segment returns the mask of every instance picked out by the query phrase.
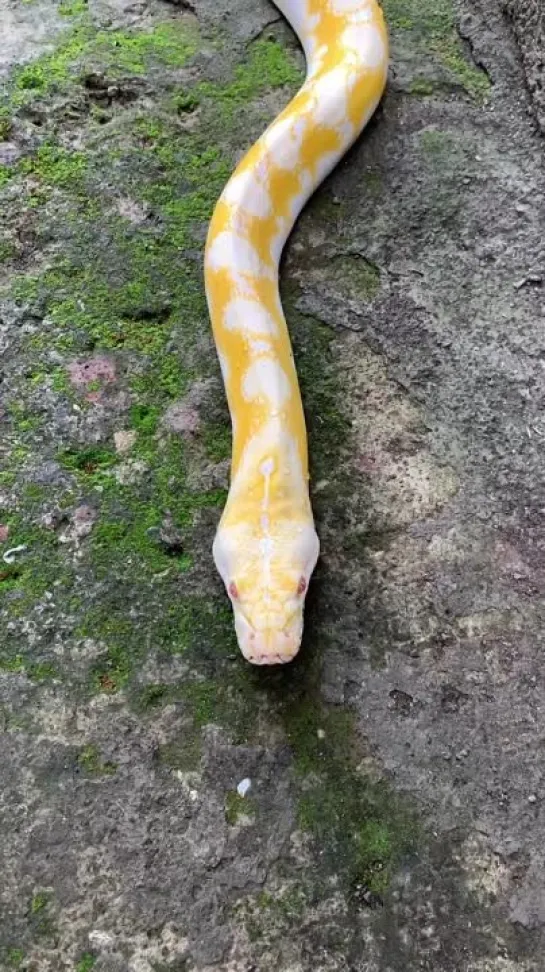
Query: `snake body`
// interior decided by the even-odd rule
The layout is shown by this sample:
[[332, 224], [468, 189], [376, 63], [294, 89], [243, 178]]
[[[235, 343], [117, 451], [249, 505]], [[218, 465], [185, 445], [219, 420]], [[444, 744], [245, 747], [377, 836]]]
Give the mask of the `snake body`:
[[305, 202], [355, 141], [375, 111], [385, 87], [388, 67], [388, 38], [382, 12], [375, 0], [275, 0], [276, 6], [292, 26], [303, 47], [307, 65], [307, 77], [299, 92], [242, 159], [221, 195], [210, 222], [204, 260], [206, 295], [231, 418], [233, 436], [230, 489], [213, 544], [213, 557], [232, 603], [239, 647], [249, 663], [270, 665], [292, 661], [301, 644], [305, 596], [320, 552], [310, 501], [306, 427], [296, 371], [278, 288], [279, 261], [286, 240]]

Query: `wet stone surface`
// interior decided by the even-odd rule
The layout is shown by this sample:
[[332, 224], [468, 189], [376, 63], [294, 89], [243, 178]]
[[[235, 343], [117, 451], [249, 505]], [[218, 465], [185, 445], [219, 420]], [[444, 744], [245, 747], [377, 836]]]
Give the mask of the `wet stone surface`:
[[289, 243], [282, 269], [282, 288], [308, 417], [313, 499], [324, 552], [309, 595], [305, 646], [299, 661], [279, 673], [252, 670], [239, 658], [226, 601], [211, 561], [211, 542], [227, 489], [230, 428], [203, 295], [202, 250], [210, 211], [236, 160], [298, 87], [302, 58], [290, 30], [268, 3], [197, 0], [181, 3], [3, 0], [2, 99], [0, 103], [0, 348], [2, 352], [0, 467], [0, 969], [28, 972], [268, 972], [537, 972], [544, 966], [543, 814], [545, 515], [543, 142], [537, 134], [514, 34], [495, 0], [387, 0], [393, 61], [388, 93], [369, 130], [307, 207]]

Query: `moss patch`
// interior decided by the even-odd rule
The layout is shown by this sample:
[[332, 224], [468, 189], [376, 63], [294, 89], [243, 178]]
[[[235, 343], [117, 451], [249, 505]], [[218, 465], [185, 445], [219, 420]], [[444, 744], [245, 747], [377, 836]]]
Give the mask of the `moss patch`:
[[50, 899], [50, 894], [45, 891], [39, 891], [33, 896], [30, 908], [31, 914], [35, 915], [40, 913], [45, 910], [49, 903]]
[[384, 0], [384, 10], [388, 25], [393, 30], [408, 34], [423, 54], [431, 54], [446, 71], [474, 97], [483, 98], [491, 87], [487, 75], [469, 60], [456, 27], [454, 10], [451, 0]]
[[225, 817], [227, 822], [232, 826], [247, 818], [252, 819], [256, 814], [256, 806], [254, 801], [247, 797], [240, 796], [237, 791], [231, 791], [226, 795], [225, 802]]
[[[4, 665], [11, 671], [31, 671], [30, 666], [52, 664], [53, 645], [41, 618], [52, 602], [63, 647], [57, 675], [81, 694], [125, 692], [141, 719], [152, 718], [157, 707], [168, 703], [177, 707], [184, 730], [158, 753], [163, 769], [184, 772], [199, 769], [204, 727], [223, 726], [234, 744], [269, 742], [271, 729], [290, 749], [293, 767], [292, 792], [298, 823], [316, 849], [317, 885], [325, 897], [335, 876], [348, 896], [360, 883], [381, 893], [413, 834], [403, 812], [389, 793], [360, 772], [355, 755], [357, 736], [351, 717], [322, 703], [319, 692], [319, 657], [324, 631], [308, 622], [308, 637], [317, 647], [310, 659], [303, 656], [288, 672], [259, 673], [245, 665], [236, 646], [231, 609], [218, 583], [208, 550], [225, 493], [212, 484], [193, 485], [206, 464], [222, 462], [230, 453], [230, 426], [222, 392], [202, 379], [219, 376], [203, 290], [201, 260], [207, 221], [240, 149], [240, 126], [248, 145], [262, 129], [263, 95], [284, 87], [286, 98], [302, 79], [295, 61], [275, 42], [261, 40], [252, 46], [225, 84], [204, 80], [179, 93], [177, 67], [187, 63], [197, 42], [184, 25], [166, 24], [146, 33], [101, 32], [81, 23], [54, 53], [17, 72], [9, 109], [16, 112], [21, 102], [57, 106], [58, 91], [83, 96], [88, 71], [160, 77], [147, 102], [134, 101], [99, 121], [92, 112], [81, 120], [77, 151], [58, 143], [54, 112], [48, 113], [36, 149], [10, 171], [9, 184], [21, 191], [12, 213], [30, 215], [35, 233], [47, 240], [48, 257], [39, 273], [18, 272], [9, 294], [29, 321], [20, 344], [28, 366], [7, 392], [11, 454], [1, 480], [14, 498], [9, 542], [28, 546], [4, 579], [7, 595], [0, 608], [12, 634]], [[341, 456], [349, 425], [338, 405], [340, 394], [329, 329], [296, 311], [297, 291], [287, 283], [283, 293], [308, 420], [314, 478], [330, 470]], [[375, 268], [356, 257], [337, 267], [345, 287], [362, 299], [371, 299], [379, 283]], [[207, 387], [193, 432], [173, 432], [165, 417], [195, 387]], [[92, 744], [76, 756], [80, 771], [96, 778], [116, 771]], [[183, 679], [148, 685], [141, 670], [154, 663], [184, 666]], [[278, 906], [264, 896], [260, 908], [290, 922], [299, 914], [300, 892], [293, 891]], [[224, 810], [233, 825], [252, 804], [230, 792]], [[78, 510], [94, 511], [88, 531], [78, 532]], [[120, 429], [134, 433], [127, 454], [118, 448]], [[164, 541], [166, 519], [178, 536], [175, 545]], [[24, 625], [32, 625], [36, 641], [31, 649]], [[40, 410], [40, 426], [27, 421]]]
[[315, 838], [330, 868], [343, 874], [347, 890], [364, 887], [378, 895], [387, 889], [392, 871], [402, 855], [410, 849], [415, 838], [414, 823], [402, 802], [396, 800], [389, 787], [371, 780], [358, 770], [359, 747], [352, 717], [346, 709], [324, 706], [316, 695], [308, 691], [299, 698], [288, 700], [281, 711], [288, 740], [293, 751], [295, 766], [301, 781], [299, 801], [299, 826]]
[[11, 969], [19, 969], [21, 968], [25, 958], [25, 953], [23, 949], [19, 948], [11, 948], [7, 951], [6, 958], [7, 966]]
[[286, 87], [292, 90], [300, 86], [304, 79], [304, 74], [294, 61], [286, 53], [285, 49], [273, 40], [259, 40], [253, 44], [247, 61], [236, 68], [234, 81], [226, 85], [220, 85], [204, 82], [196, 90], [201, 96], [208, 97], [217, 108], [225, 120], [231, 120], [240, 107], [253, 101], [256, 96], [267, 88]]
[[77, 758], [78, 766], [87, 774], [93, 776], [110, 776], [115, 774], [117, 768], [115, 763], [108, 761], [103, 761], [97, 747], [91, 744], [84, 747]]
[[423, 77], [421, 78], [416, 78], [410, 83], [409, 92], [414, 95], [423, 97], [433, 95], [436, 89], [436, 86], [433, 81]]
[[202, 748], [200, 734], [194, 727], [189, 727], [183, 733], [180, 739], [175, 742], [160, 747], [158, 754], [160, 763], [172, 770], [183, 773], [190, 772], [198, 770], [202, 753]]
[[97, 959], [92, 953], [84, 953], [79, 960], [76, 966], [76, 972], [90, 972], [95, 967]]
[[[126, 73], [139, 75], [153, 70], [154, 66], [179, 67], [184, 65], [197, 48], [197, 38], [186, 22], [168, 21], [158, 24], [149, 32], [134, 31], [100, 30], [85, 21], [85, 16], [82, 22], [60, 43], [52, 54], [48, 54], [21, 68], [16, 72], [14, 80], [15, 93], [13, 99], [15, 105], [27, 102], [37, 94], [43, 96], [64, 89], [72, 80], [98, 66], [114, 76]], [[86, 14], [86, 5], [78, 3], [70, 6], [70, 15]]]
[[48, 890], [41, 889], [34, 894], [30, 902], [28, 910], [31, 928], [35, 936], [48, 939], [53, 939], [55, 935], [54, 913], [54, 901], [52, 893]]
[[336, 257], [332, 262], [331, 273], [335, 281], [350, 297], [369, 302], [378, 292], [380, 285], [380, 275], [377, 267], [369, 261], [356, 255]]

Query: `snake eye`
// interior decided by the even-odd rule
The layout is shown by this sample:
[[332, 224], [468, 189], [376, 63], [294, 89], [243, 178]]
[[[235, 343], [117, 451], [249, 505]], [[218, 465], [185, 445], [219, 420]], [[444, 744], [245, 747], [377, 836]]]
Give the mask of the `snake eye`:
[[297, 596], [301, 596], [306, 592], [307, 588], [307, 584], [306, 579], [302, 576], [301, 575], [297, 588]]
[[230, 597], [234, 600], [238, 599], [239, 593], [238, 595], [238, 590], [236, 585], [234, 581], [229, 584], [228, 591]]

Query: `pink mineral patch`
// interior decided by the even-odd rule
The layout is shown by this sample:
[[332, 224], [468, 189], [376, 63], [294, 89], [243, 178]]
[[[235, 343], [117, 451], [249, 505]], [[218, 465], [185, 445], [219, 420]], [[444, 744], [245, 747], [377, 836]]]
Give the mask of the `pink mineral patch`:
[[191, 437], [198, 432], [202, 423], [200, 414], [214, 385], [214, 380], [206, 379], [195, 383], [184, 398], [172, 404], [166, 412], [163, 418], [163, 423], [166, 428], [173, 432], [181, 433], [184, 437]]
[[356, 466], [359, 472], [370, 475], [371, 474], [376, 474], [380, 468], [380, 464], [376, 456], [371, 454], [361, 454], [356, 461]]
[[170, 431], [181, 433], [186, 436], [192, 436], [198, 431], [200, 424], [200, 416], [196, 409], [186, 402], [180, 402], [172, 405], [165, 414], [164, 423]]
[[[87, 391], [86, 398], [90, 401], [95, 402], [100, 400], [102, 390], [104, 386], [115, 381], [116, 375], [115, 365], [110, 359], [104, 356], [96, 356], [85, 360], [75, 361], [68, 365], [68, 373], [72, 384], [77, 388]], [[99, 387], [88, 388], [93, 383], [98, 384]]]
[[1, 543], [5, 542], [8, 538], [9, 534], [9, 526], [0, 524], [0, 543]]
[[75, 509], [72, 519], [74, 530], [77, 536], [86, 536], [91, 530], [97, 517], [96, 511], [91, 506], [83, 505]]

